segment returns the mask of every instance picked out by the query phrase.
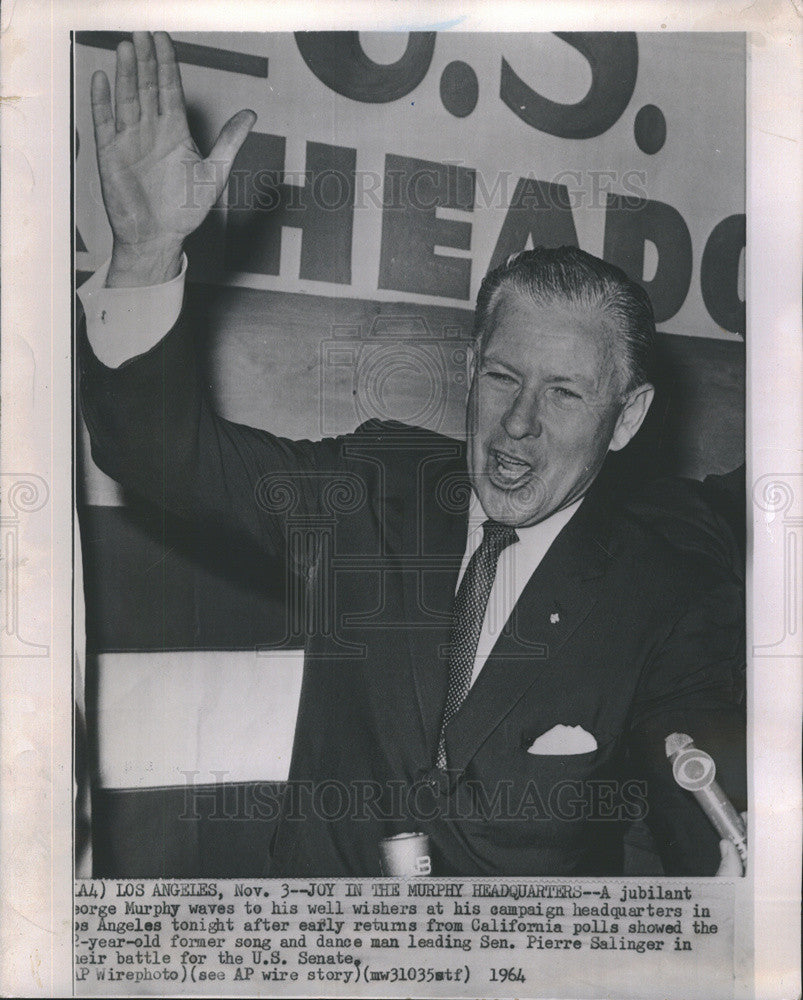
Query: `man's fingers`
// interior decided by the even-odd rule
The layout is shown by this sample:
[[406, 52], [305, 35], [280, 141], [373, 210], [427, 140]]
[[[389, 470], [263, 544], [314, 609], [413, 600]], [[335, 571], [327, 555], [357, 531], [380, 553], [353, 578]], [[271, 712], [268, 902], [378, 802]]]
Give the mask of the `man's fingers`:
[[137, 85], [137, 67], [134, 46], [129, 40], [120, 43], [117, 49], [116, 77], [115, 86], [115, 105], [117, 130], [122, 131], [127, 127], [137, 124], [140, 119], [140, 106]]
[[96, 71], [93, 75], [91, 81], [90, 95], [96, 145], [99, 150], [113, 140], [116, 134], [116, 128], [111, 105], [111, 93], [109, 81], [105, 71]]
[[738, 852], [734, 844], [728, 840], [722, 839], [720, 843], [721, 862], [716, 873], [717, 877], [741, 877], [743, 874], [743, 866]]
[[159, 100], [159, 113], [164, 114], [178, 110], [183, 110], [185, 105], [180, 73], [176, 59], [172, 41], [166, 32], [156, 32], [153, 36], [156, 57]]
[[151, 118], [158, 115], [158, 83], [156, 53], [152, 36], [149, 32], [133, 32], [133, 41], [136, 57], [139, 100], [142, 118]]
[[214, 175], [216, 179], [217, 196], [219, 197], [226, 185], [233, 161], [255, 122], [257, 117], [253, 111], [245, 109], [234, 115], [223, 127], [217, 140], [206, 161], [214, 164]]

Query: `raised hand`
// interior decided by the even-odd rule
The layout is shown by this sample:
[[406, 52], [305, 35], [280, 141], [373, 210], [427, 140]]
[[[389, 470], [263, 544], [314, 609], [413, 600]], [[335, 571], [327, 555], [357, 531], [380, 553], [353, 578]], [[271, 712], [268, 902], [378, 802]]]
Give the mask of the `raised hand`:
[[133, 43], [124, 40], [117, 48], [114, 112], [109, 81], [104, 71], [94, 73], [91, 84], [91, 100], [102, 195], [114, 238], [107, 285], [144, 285], [165, 282], [179, 273], [183, 240], [199, 227], [225, 187], [235, 157], [256, 119], [254, 111], [240, 110], [224, 126], [208, 158], [202, 157], [189, 132], [180, 73], [168, 33], [134, 32]]

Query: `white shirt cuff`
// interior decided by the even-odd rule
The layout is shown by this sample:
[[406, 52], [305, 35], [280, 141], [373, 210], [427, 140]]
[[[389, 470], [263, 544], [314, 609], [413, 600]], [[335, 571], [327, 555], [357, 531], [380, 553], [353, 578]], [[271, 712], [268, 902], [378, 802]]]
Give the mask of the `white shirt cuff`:
[[162, 284], [144, 287], [107, 288], [105, 284], [110, 260], [97, 270], [77, 291], [85, 312], [89, 342], [98, 360], [108, 367], [116, 368], [132, 358], [147, 352], [159, 342], [175, 324], [181, 312], [187, 267], [187, 254], [182, 254], [181, 271], [174, 279]]

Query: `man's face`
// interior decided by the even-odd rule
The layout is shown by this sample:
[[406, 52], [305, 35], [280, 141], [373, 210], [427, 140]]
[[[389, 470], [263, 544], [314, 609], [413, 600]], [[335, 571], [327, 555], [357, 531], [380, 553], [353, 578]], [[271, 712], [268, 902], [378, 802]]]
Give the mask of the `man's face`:
[[538, 522], [582, 496], [598, 472], [617, 432], [623, 408], [620, 375], [616, 367], [614, 335], [604, 314], [588, 312], [559, 301], [539, 306], [513, 291], [503, 290], [493, 311], [480, 355], [475, 358], [467, 415], [469, 474], [486, 515], [503, 523], [524, 527]]

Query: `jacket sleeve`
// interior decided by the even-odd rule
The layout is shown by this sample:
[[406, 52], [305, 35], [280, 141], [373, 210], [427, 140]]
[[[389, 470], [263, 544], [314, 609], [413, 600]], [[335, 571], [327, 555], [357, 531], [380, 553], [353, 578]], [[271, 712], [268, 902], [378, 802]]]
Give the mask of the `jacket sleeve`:
[[313, 516], [320, 513], [325, 484], [340, 473], [341, 438], [318, 441], [293, 441], [223, 419], [214, 412], [202, 381], [186, 306], [174, 328], [155, 347], [112, 370], [103, 365], [92, 352], [82, 320], [78, 332], [81, 402], [95, 464], [130, 491], [167, 510], [233, 536], [277, 559], [285, 556], [287, 516]]
[[636, 768], [647, 787], [647, 822], [656, 840], [666, 875], [715, 875], [720, 859], [719, 836], [692, 794], [676, 785], [665, 751], [665, 738], [675, 732], [689, 734], [698, 748], [710, 754], [717, 768], [716, 779], [738, 810], [746, 809], [746, 736], [743, 698], [745, 634], [743, 592], [730, 576], [701, 571], [693, 583], [690, 579], [687, 595], [681, 607], [656, 644], [649, 662], [643, 671], [631, 719], [631, 748]]

